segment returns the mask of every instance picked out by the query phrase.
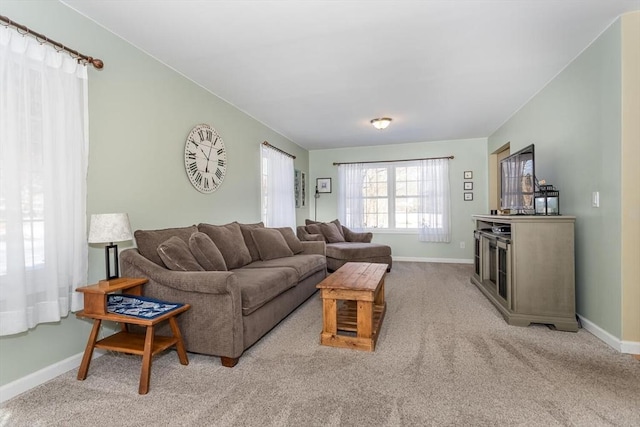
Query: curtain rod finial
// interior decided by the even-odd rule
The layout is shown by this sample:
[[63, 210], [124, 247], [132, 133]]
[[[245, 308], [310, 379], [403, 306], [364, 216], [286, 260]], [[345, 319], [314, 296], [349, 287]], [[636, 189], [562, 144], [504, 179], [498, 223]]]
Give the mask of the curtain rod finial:
[[93, 67], [99, 70], [103, 69], [104, 65], [104, 62], [100, 59], [89, 57], [87, 59], [89, 63], [90, 63], [94, 66]]

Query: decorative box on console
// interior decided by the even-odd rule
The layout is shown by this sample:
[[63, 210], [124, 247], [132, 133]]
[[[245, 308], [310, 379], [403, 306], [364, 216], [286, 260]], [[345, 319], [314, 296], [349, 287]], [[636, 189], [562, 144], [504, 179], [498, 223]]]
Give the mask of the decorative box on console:
[[553, 185], [539, 185], [539, 189], [535, 193], [535, 213], [538, 215], [559, 215], [559, 191], [554, 188]]

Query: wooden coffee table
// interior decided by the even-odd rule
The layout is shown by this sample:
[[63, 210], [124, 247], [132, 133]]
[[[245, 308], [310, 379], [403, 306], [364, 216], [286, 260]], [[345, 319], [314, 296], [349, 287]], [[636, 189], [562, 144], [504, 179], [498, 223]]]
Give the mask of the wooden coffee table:
[[323, 327], [320, 337], [320, 341], [322, 345], [370, 351], [374, 351], [375, 347], [386, 309], [386, 303], [384, 297], [384, 279], [388, 265], [382, 264], [355, 262], [348, 262], [316, 286], [321, 290], [321, 297], [323, 301]]

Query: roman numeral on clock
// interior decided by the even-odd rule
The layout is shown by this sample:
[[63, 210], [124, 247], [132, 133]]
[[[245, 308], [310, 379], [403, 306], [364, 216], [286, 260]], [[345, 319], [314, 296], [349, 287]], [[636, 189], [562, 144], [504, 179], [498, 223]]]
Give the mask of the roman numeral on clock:
[[215, 175], [219, 178], [217, 179], [222, 179], [222, 175], [223, 175], [221, 170], [219, 169], [217, 169], [215, 173]]
[[222, 159], [219, 159], [218, 162], [218, 166], [223, 167], [224, 167], [225, 163], [226, 162]]
[[189, 169], [192, 173], [196, 173], [198, 170], [197, 164], [195, 161], [189, 164]]

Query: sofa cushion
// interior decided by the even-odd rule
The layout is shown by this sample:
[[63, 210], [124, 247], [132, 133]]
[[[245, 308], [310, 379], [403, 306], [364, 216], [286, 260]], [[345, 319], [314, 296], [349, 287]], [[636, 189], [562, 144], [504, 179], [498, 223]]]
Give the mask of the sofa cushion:
[[328, 243], [334, 243], [345, 242], [345, 238], [339, 230], [338, 227], [335, 223], [331, 222], [332, 223], [324, 223], [318, 224], [325, 238]]
[[257, 228], [252, 230], [251, 229], [251, 234], [260, 254], [260, 259], [264, 261], [272, 259], [293, 256], [293, 253], [286, 241], [281, 232], [276, 229], [268, 228]]
[[289, 267], [295, 269], [298, 275], [297, 280], [299, 282], [319, 271], [326, 269], [326, 260], [325, 256], [316, 254], [299, 254], [294, 256], [275, 259], [264, 261], [257, 261], [246, 266], [243, 268], [257, 268], [259, 269]]
[[301, 242], [290, 227], [279, 227], [281, 228], [276, 228], [283, 236], [290, 249], [292, 250], [293, 254], [297, 254], [303, 252], [304, 250], [303, 246]]
[[196, 225], [186, 227], [152, 230], [136, 230], [134, 234], [138, 250], [141, 255], [160, 266], [165, 266], [157, 251], [159, 245], [173, 236], [176, 236], [180, 238], [186, 243], [188, 242], [190, 237], [193, 233], [198, 231]]
[[164, 264], [168, 269], [176, 271], [202, 271], [204, 270], [194, 257], [185, 241], [176, 236], [173, 236], [158, 246], [157, 251]]
[[344, 242], [342, 243], [332, 243], [326, 245], [326, 256], [331, 258], [347, 260], [363, 259], [375, 257], [385, 257], [391, 255], [391, 248], [386, 245], [371, 243]]
[[228, 271], [251, 263], [251, 256], [247, 247], [244, 241], [240, 227], [236, 221], [225, 225], [198, 224], [198, 230], [208, 235], [221, 252], [226, 264]]
[[250, 253], [252, 262], [260, 260], [260, 255], [253, 239], [251, 235], [251, 230], [257, 228], [264, 228], [264, 223], [262, 222], [252, 224], [245, 224], [239, 223], [240, 228], [246, 245]]
[[298, 283], [296, 271], [292, 268], [285, 267], [281, 268], [254, 268], [243, 267], [233, 271], [237, 278], [241, 296], [242, 314], [246, 316], [250, 314], [285, 291], [293, 287]]
[[207, 271], [227, 271], [226, 264], [221, 252], [207, 234], [201, 232], [197, 232], [192, 234], [189, 240], [189, 249], [199, 264]]
[[[335, 224], [339, 232], [343, 237], [344, 239], [344, 231], [342, 226], [339, 220], [335, 219], [334, 221], [329, 222]], [[316, 225], [323, 224], [323, 222], [314, 221], [306, 218], [305, 223], [306, 226], [316, 224]]]

